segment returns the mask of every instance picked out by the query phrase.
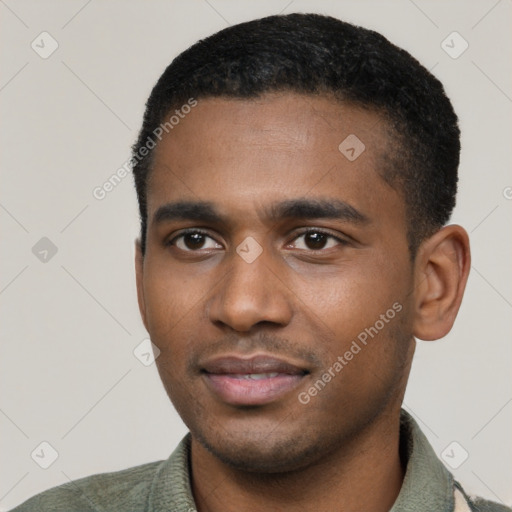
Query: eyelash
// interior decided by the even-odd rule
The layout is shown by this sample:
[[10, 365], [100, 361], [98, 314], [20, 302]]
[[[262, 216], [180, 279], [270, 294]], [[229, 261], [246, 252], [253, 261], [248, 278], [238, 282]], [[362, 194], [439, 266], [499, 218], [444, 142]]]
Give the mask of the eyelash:
[[[296, 234], [293, 240], [295, 240], [301, 236], [306, 235], [310, 233], [315, 233], [324, 235], [329, 238], [336, 240], [340, 245], [348, 245], [348, 241], [335, 235], [328, 231], [326, 231], [320, 228], [306, 228]], [[324, 249], [320, 249], [317, 251], [321, 251]], [[314, 251], [313, 249], [310, 250]]]
[[[348, 241], [336, 236], [329, 232], [319, 228], [308, 228], [303, 230], [296, 234], [292, 241], [294, 241], [300, 237], [306, 235], [310, 233], [315, 233], [324, 235], [329, 238], [336, 240], [340, 245], [347, 245], [350, 243]], [[199, 228], [189, 228], [181, 232], [181, 233], [165, 243], [166, 246], [173, 246], [177, 240], [189, 234], [200, 234], [213, 240], [218, 243], [209, 233]], [[311, 251], [316, 252], [321, 252], [326, 250], [324, 249], [308, 249]], [[187, 250], [184, 252], [198, 252], [202, 249], [196, 250]]]

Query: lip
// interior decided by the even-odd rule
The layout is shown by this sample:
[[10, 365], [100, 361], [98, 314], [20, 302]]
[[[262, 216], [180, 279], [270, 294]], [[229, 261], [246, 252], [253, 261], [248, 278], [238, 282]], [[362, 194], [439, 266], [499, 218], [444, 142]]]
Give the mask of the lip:
[[[258, 355], [246, 358], [242, 358], [238, 356], [229, 356], [219, 357], [208, 361], [202, 365], [202, 373], [206, 384], [214, 394], [224, 402], [231, 405], [263, 405], [278, 400], [298, 386], [309, 372], [306, 368], [302, 368], [290, 362], [267, 355]], [[258, 377], [248, 377], [254, 374]]]

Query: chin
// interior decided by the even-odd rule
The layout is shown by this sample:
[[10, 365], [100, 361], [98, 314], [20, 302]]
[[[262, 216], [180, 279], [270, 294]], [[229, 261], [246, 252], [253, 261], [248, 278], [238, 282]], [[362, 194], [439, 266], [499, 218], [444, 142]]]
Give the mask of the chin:
[[240, 433], [224, 431], [209, 435], [203, 432], [192, 432], [193, 436], [211, 453], [218, 459], [234, 469], [250, 473], [270, 474], [275, 473], [286, 473], [298, 470], [313, 464], [320, 458], [323, 451], [318, 441], [310, 432], [305, 435], [299, 436], [292, 433], [286, 434], [282, 432], [278, 435], [274, 432], [256, 433], [246, 432]]

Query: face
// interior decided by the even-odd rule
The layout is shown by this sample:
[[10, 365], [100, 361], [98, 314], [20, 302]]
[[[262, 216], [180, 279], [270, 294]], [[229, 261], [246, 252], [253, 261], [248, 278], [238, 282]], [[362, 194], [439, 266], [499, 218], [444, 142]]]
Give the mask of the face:
[[384, 120], [374, 113], [322, 97], [286, 93], [266, 95], [256, 100], [204, 99], [158, 144], [148, 188], [148, 225], [146, 255], [137, 262], [139, 300], [144, 323], [160, 353], [156, 363], [167, 393], [197, 442], [227, 464], [251, 471], [283, 471], [307, 466], [346, 445], [386, 412], [399, 408], [412, 356], [411, 311], [413, 273], [407, 245], [405, 207], [400, 193], [387, 185], [379, 174], [383, 154], [393, 151]]

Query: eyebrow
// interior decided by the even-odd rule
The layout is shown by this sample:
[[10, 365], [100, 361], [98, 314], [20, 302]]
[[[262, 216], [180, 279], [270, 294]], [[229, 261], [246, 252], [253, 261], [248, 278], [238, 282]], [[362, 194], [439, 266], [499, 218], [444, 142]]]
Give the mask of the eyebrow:
[[343, 201], [335, 199], [311, 199], [299, 198], [297, 199], [287, 200], [277, 203], [271, 205], [269, 209], [269, 216], [272, 220], [276, 220], [288, 218], [307, 219], [334, 219], [352, 222], [358, 224], [364, 224], [369, 223], [369, 218], [349, 204]]
[[[291, 218], [300, 219], [336, 219], [358, 224], [368, 224], [370, 221], [368, 217], [346, 202], [335, 199], [314, 199], [298, 198], [274, 203], [265, 209], [264, 216], [272, 222]], [[217, 211], [213, 203], [201, 201], [179, 201], [165, 204], [158, 208], [153, 217], [151, 224], [155, 225], [176, 220], [191, 220], [217, 224], [227, 224], [229, 218]]]

